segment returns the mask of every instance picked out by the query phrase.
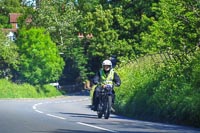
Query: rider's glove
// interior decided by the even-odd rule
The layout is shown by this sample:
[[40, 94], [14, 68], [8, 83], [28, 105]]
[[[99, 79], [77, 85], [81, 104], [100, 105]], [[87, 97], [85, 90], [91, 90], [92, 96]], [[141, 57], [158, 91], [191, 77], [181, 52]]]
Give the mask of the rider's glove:
[[94, 81], [92, 82], [96, 85], [100, 83], [98, 81]]
[[107, 90], [111, 90], [112, 89], [112, 85], [108, 84], [107, 83], [106, 88]]
[[104, 84], [101, 85], [102, 88], [106, 88], [106, 85]]

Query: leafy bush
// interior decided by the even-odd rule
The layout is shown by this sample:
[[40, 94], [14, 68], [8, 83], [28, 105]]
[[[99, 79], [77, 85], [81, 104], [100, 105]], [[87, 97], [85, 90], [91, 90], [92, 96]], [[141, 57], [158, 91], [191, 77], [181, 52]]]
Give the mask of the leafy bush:
[[57, 48], [55, 43], [53, 43], [50, 37], [49, 33], [45, 33], [45, 29], [33, 28], [29, 30], [24, 29], [20, 30], [19, 34], [19, 38], [17, 41], [20, 53], [20, 61], [19, 72], [21, 76], [21, 80], [25, 80], [24, 81], [34, 85], [39, 84], [44, 84], [52, 82], [57, 81], [61, 75], [64, 66], [64, 62], [62, 58], [60, 57], [59, 52]]
[[[133, 112], [140, 112], [140, 110], [144, 110], [145, 106], [146, 106], [143, 98], [141, 97], [146, 97], [146, 95], [151, 95], [152, 93], [152, 88], [151, 90], [147, 90], [147, 88], [151, 88], [153, 84], [156, 84], [156, 82], [152, 82], [154, 79], [155, 78], [153, 74], [154, 74], [156, 70], [152, 68], [153, 63], [154, 64], [152, 60], [150, 60], [150, 57], [142, 57], [144, 58], [140, 58], [139, 60], [132, 63], [130, 63], [125, 66], [118, 69], [117, 70], [121, 78], [122, 82], [122, 84], [120, 88], [116, 88], [116, 103], [117, 107], [116, 108], [121, 112], [128, 115], [133, 116]], [[149, 92], [148, 93], [144, 93], [139, 90], [145, 91], [143, 90], [146, 90]], [[138, 96], [135, 95], [139, 95], [140, 97], [140, 99], [136, 97]], [[160, 60], [159, 57], [158, 60]]]

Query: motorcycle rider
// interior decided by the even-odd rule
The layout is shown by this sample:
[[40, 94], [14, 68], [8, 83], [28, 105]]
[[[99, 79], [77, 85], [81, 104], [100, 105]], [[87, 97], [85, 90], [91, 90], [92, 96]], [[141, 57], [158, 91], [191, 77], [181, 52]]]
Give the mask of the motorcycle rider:
[[[113, 86], [114, 82], [116, 86], [120, 86], [121, 85], [121, 81], [119, 76], [118, 75], [114, 70], [112, 67], [112, 62], [109, 60], [104, 60], [102, 64], [102, 68], [97, 72], [92, 81], [93, 83], [93, 84], [97, 85], [94, 91], [93, 96], [92, 103], [92, 107], [91, 109], [95, 111], [97, 110], [98, 100], [98, 96], [101, 89], [106, 87], [107, 84], [111, 84]], [[112, 100], [114, 104], [115, 95], [114, 88], [113, 91], [113, 100]]]

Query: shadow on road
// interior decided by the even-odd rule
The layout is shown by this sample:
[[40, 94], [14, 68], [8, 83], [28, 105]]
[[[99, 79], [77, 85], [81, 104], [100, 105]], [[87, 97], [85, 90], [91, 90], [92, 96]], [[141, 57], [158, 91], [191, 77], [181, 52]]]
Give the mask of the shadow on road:
[[97, 118], [97, 116], [96, 115], [88, 114], [72, 113], [67, 113], [59, 112], [62, 114], [68, 115], [68, 117], [76, 117], [81, 118], [79, 117], [86, 118]]
[[[72, 130], [68, 129], [70, 130], [66, 129], [58, 129], [55, 131], [36, 131], [34, 132], [43, 133], [94, 133], [94, 131], [90, 131], [76, 130]], [[96, 132], [95, 130], [95, 133], [105, 133], [105, 131], [98, 131]]]
[[[173, 125], [169, 124], [159, 123], [144, 121], [136, 120], [121, 116], [112, 115], [110, 119], [108, 121], [110, 126], [113, 126], [123, 130], [119, 132], [122, 133], [159, 133], [161, 132], [166, 133], [200, 133], [200, 130], [195, 128], [181, 126], [177, 125]], [[81, 118], [86, 118], [99, 119], [97, 116], [97, 115], [90, 114], [76, 113], [60, 113], [68, 115], [68, 117], [78, 118], [83, 117]], [[97, 123], [93, 123], [88, 121], [86, 123], [91, 125], [95, 125]], [[130, 127], [134, 130], [130, 131], [127, 131], [125, 130], [130, 128]], [[72, 132], [79, 133], [79, 131], [70, 131]], [[105, 125], [109, 124], [106, 121]], [[53, 132], [56, 133], [63, 133], [61, 132]], [[68, 133], [68, 130], [66, 130], [66, 133]], [[101, 124], [103, 124], [102, 122]], [[84, 133], [84, 131], [82, 132]], [[100, 130], [99, 132], [101, 132]]]

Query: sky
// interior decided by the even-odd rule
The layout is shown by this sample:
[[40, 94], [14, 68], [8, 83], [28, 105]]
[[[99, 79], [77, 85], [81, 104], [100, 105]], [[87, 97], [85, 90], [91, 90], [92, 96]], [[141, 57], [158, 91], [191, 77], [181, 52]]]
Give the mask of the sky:
[[37, 0], [24, 0], [27, 4], [28, 5], [34, 5], [35, 7], [36, 3], [35, 1]]

